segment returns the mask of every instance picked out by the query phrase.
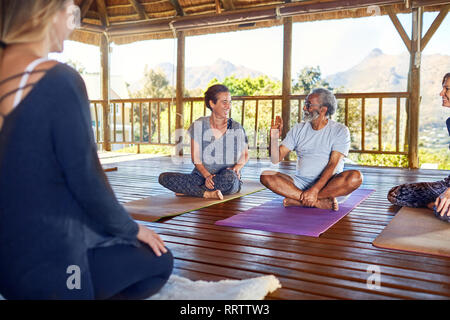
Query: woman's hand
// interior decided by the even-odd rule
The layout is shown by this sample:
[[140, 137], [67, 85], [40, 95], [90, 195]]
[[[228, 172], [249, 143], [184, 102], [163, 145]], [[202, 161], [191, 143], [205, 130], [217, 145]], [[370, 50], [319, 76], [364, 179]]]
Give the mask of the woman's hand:
[[207, 188], [211, 190], [214, 189], [214, 184], [213, 177], [216, 175], [211, 174], [205, 178], [205, 185]]
[[228, 168], [226, 169], [234, 171], [237, 175], [239, 179], [241, 178], [240, 169], [241, 171], [241, 166], [240, 166], [236, 164], [237, 165], [232, 166], [234, 167]]
[[137, 239], [144, 243], [148, 244], [152, 249], [157, 256], [161, 256], [162, 254], [167, 252], [167, 249], [165, 248], [163, 240], [159, 237], [159, 235], [152, 230], [140, 224], [138, 224], [139, 226], [139, 230], [137, 235]]
[[450, 188], [447, 188], [445, 192], [443, 192], [440, 196], [436, 198], [435, 202], [436, 210], [442, 216], [446, 216], [444, 215], [450, 216], [449, 208], [450, 204]]

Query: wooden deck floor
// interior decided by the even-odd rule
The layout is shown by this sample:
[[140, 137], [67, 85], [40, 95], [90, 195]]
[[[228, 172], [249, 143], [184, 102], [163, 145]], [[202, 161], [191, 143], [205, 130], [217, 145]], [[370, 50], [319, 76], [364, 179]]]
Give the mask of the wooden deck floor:
[[[271, 191], [265, 190], [238, 199], [181, 215], [162, 222], [154, 223], [141, 222], [149, 226], [159, 233], [175, 257], [174, 273], [195, 280], [241, 279], [272, 274], [280, 280], [283, 287], [266, 298], [271, 299], [450, 299], [450, 258], [380, 249], [370, 244], [388, 224], [399, 208], [390, 205], [386, 198], [387, 192], [392, 186], [408, 182], [437, 180], [447, 176], [450, 172], [434, 170], [413, 170], [390, 168], [356, 167], [364, 173], [363, 188], [373, 188], [377, 191], [319, 238], [217, 226], [213, 222], [236, 214], [269, 200], [272, 196]], [[158, 183], [158, 173], [171, 170], [187, 172], [192, 170], [192, 164], [176, 165], [168, 157], [135, 160], [117, 163], [109, 161], [104, 167], [118, 166], [118, 171], [108, 172], [107, 176], [120, 202], [124, 203], [166, 191]], [[258, 180], [261, 170], [271, 167], [267, 161], [252, 161], [243, 169], [243, 177]], [[369, 266], [379, 267], [381, 272], [381, 288], [377, 290], [367, 288], [367, 280], [371, 273], [367, 271]], [[279, 166], [279, 170], [286, 173], [294, 172], [296, 163], [284, 163]]]

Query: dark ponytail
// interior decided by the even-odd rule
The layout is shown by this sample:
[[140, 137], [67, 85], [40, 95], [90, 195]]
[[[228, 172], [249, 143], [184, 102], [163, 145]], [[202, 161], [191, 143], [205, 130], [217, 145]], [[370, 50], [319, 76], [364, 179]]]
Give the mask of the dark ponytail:
[[443, 86], [447, 80], [450, 79], [450, 73], [447, 73], [444, 77], [442, 83]]
[[229, 92], [229, 89], [225, 86], [220, 84], [216, 84], [208, 88], [208, 89], [205, 93], [205, 103], [206, 107], [212, 110], [209, 101], [213, 100], [212, 101], [215, 103], [217, 103], [217, 99], [218, 99], [217, 95], [222, 92]]

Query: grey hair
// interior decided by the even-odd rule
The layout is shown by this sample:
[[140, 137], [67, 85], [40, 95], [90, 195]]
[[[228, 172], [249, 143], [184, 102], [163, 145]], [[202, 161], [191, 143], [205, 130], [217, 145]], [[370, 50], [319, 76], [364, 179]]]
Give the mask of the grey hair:
[[308, 96], [314, 95], [318, 95], [322, 105], [327, 107], [327, 110], [326, 115], [328, 118], [335, 113], [335, 112], [337, 108], [337, 101], [334, 95], [330, 90], [323, 88], [316, 88], [312, 90], [312, 91]]

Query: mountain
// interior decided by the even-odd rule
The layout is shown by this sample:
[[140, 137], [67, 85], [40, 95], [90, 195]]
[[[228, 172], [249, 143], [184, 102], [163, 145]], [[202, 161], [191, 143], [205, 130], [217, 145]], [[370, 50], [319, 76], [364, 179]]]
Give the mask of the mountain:
[[[205, 89], [209, 82], [214, 78], [216, 78], [221, 81], [228, 76], [234, 75], [238, 78], [249, 77], [257, 77], [264, 74], [262, 72], [253, 70], [245, 67], [236, 65], [228, 61], [219, 58], [214, 64], [206, 66], [191, 67], [187, 67], [185, 71], [185, 87], [189, 90], [200, 88], [201, 89]], [[172, 63], [162, 63], [153, 68], [155, 70], [159, 69], [163, 71], [172, 85], [175, 80], [174, 73], [176, 70]]]
[[[324, 79], [334, 88], [344, 87], [347, 92], [403, 92], [407, 90], [407, 83], [410, 59], [409, 54], [395, 55], [384, 54], [380, 49], [373, 49], [364, 59], [348, 70], [331, 75]], [[450, 55], [432, 54], [432, 55], [422, 55], [421, 76], [421, 90], [422, 100], [420, 108], [420, 125], [423, 126], [434, 123], [442, 123], [448, 116], [448, 112], [441, 107], [442, 103], [439, 93], [442, 88], [441, 83], [444, 74], [450, 71]]]

